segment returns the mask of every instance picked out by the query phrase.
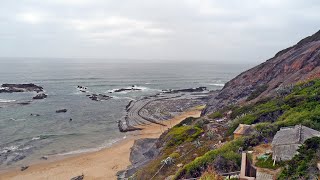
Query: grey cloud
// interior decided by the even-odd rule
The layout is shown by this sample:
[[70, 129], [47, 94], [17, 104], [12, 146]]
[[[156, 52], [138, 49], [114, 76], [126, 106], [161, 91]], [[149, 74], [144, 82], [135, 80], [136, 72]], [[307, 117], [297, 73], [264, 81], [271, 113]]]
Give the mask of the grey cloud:
[[300, 39], [315, 32], [320, 29], [319, 18], [320, 2], [315, 0], [306, 1], [298, 0], [259, 0], [255, 1], [249, 0], [232, 0], [228, 1], [206, 0], [164, 0], [160, 1], [150, 0], [53, 0], [2, 0], [0, 8], [0, 56], [12, 57], [83, 57], [106, 58], [183, 60], [206, 60], [214, 62], [218, 61], [251, 62], [260, 62], [269, 58], [278, 51], [291, 45]]

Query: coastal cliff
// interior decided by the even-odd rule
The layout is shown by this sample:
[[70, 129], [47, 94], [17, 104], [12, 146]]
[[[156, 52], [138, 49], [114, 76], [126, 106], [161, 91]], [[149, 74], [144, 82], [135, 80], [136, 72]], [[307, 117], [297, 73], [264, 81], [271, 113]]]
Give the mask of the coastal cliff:
[[263, 63], [244, 72], [228, 82], [225, 85], [218, 95], [210, 99], [205, 109], [203, 110], [202, 115], [208, 114], [227, 105], [239, 103], [255, 102], [264, 97], [273, 97], [277, 95], [277, 90], [289, 86], [298, 82], [303, 81], [317, 77], [320, 77], [320, 31], [311, 36], [304, 38], [295, 45], [279, 52], [272, 58]]
[[[154, 144], [158, 154], [144, 163], [141, 167], [137, 167], [132, 177], [139, 179], [186, 179], [190, 178], [219, 179], [235, 175], [236, 179], [240, 173], [241, 161], [241, 153], [248, 151], [255, 153], [255, 157], [260, 156], [270, 150], [272, 141], [276, 133], [282, 128], [286, 128], [290, 126], [302, 125], [320, 132], [320, 107], [319, 103], [320, 99], [320, 31], [315, 34], [302, 40], [294, 46], [281, 51], [267, 61], [249, 70], [242, 73], [227, 83], [222, 90], [210, 98], [200, 118], [187, 118], [175, 126], [164, 132]], [[278, 162], [275, 166], [272, 159], [260, 160], [256, 158], [252, 159], [256, 167], [271, 172], [271, 177], [282, 179], [301, 177], [306, 178], [319, 175], [315, 162], [320, 161], [320, 156], [314, 152], [320, 151], [320, 146], [307, 145], [320, 141], [320, 139], [312, 139], [297, 151], [302, 152], [307, 151], [287, 162]], [[238, 136], [232, 136], [238, 127], [250, 127], [249, 133]], [[310, 158], [316, 160], [310, 162]], [[296, 163], [296, 167], [291, 165]], [[302, 148], [308, 147], [307, 150]]]

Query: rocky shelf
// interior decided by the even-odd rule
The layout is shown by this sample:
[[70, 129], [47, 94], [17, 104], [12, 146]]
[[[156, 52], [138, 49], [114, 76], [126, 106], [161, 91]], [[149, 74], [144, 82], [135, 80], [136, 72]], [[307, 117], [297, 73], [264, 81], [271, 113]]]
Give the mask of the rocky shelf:
[[30, 83], [31, 84], [2, 84], [0, 88], [0, 93], [6, 93], [23, 92], [36, 92], [38, 93], [43, 91], [43, 87]]
[[152, 123], [161, 125], [166, 126], [161, 122], [172, 118], [179, 113], [194, 107], [205, 104], [209, 93], [201, 92], [203, 93], [192, 93], [195, 92], [204, 91], [204, 88], [197, 89], [199, 88], [190, 89], [182, 89], [181, 91], [177, 90], [170, 93], [161, 93], [143, 98], [139, 100], [135, 101], [130, 101], [125, 108], [127, 112], [126, 116], [122, 119], [118, 121], [118, 125], [120, 132], [135, 131], [135, 130], [141, 130], [135, 126], [139, 125], [139, 126]]

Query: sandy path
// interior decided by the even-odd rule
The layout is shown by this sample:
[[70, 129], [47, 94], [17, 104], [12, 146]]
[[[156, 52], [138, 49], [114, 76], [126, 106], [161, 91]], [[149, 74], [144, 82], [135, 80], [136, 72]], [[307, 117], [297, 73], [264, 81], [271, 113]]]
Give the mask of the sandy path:
[[[12, 179], [17, 180], [67, 180], [79, 175], [84, 174], [86, 179], [116, 179], [116, 173], [120, 170], [125, 169], [130, 163], [129, 161], [130, 149], [136, 139], [145, 138], [158, 138], [164, 130], [164, 127], [154, 124], [149, 125], [143, 126], [143, 130], [138, 132], [117, 144], [116, 144], [111, 147], [96, 152], [88, 153], [51, 162], [32, 165], [26, 170], [22, 172], [18, 169], [13, 170], [0, 174], [0, 180]], [[200, 110], [193, 110], [184, 113], [170, 120], [163, 122], [169, 127], [178, 123], [187, 117], [200, 117]]]

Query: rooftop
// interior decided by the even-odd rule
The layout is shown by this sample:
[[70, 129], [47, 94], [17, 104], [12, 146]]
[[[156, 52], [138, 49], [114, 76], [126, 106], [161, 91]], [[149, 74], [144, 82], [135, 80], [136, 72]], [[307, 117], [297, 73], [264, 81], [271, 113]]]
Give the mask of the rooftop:
[[305, 126], [299, 125], [295, 125], [297, 126], [291, 127], [281, 128], [276, 134], [272, 142], [272, 145], [276, 145], [295, 144], [300, 144], [304, 143], [304, 141], [308, 139], [316, 136], [320, 137], [320, 132], [312, 129]]
[[235, 131], [232, 133], [237, 134], [243, 135], [248, 134], [252, 131], [251, 126], [252, 125], [240, 124], [239, 125]]

